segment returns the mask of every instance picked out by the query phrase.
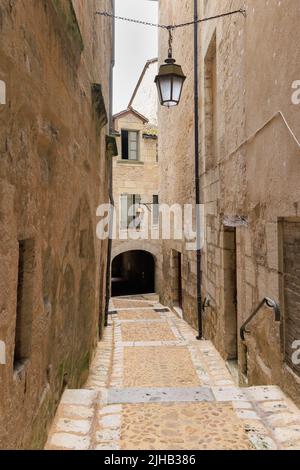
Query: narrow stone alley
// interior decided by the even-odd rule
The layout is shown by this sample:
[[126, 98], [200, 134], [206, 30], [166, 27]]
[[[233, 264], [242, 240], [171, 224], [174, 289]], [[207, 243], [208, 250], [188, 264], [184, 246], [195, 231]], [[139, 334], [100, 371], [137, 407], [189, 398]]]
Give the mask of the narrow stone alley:
[[105, 331], [104, 339], [99, 344], [85, 389], [65, 391], [49, 435], [46, 449], [53, 450], [210, 450], [300, 449], [300, 412], [290, 399], [276, 386], [241, 388], [236, 386], [224, 362], [210, 341], [196, 341], [196, 332], [188, 325], [167, 308], [163, 307], [154, 295], [112, 299], [110, 308], [111, 312], [109, 326]]

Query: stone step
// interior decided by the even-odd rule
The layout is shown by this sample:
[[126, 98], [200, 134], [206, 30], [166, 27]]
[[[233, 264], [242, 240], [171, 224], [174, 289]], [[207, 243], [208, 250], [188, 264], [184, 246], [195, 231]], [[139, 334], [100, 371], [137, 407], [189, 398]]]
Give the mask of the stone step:
[[108, 392], [108, 404], [116, 404], [118, 403], [123, 404], [143, 403], [184, 402], [201, 402], [216, 401], [210, 389], [205, 387], [200, 388], [139, 388], [117, 389], [110, 389]]
[[[276, 386], [266, 386], [243, 388], [227, 386], [228, 387], [195, 387], [173, 388], [168, 387], [164, 388], [112, 388], [107, 391], [108, 397], [108, 403], [142, 403], [165, 402], [196, 402], [200, 401], [235, 402], [257, 403], [264, 402], [277, 402], [277, 409], [284, 410], [288, 409], [284, 393]], [[79, 405], [90, 406], [97, 401], [99, 392], [94, 390], [83, 389], [77, 390], [66, 390], [63, 395], [61, 401], [61, 405]]]

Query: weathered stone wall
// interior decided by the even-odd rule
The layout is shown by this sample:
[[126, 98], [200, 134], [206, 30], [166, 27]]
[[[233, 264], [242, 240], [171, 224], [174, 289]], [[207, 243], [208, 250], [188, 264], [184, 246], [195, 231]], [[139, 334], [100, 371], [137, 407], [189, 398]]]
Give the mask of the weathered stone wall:
[[[299, 222], [299, 146], [292, 133], [299, 139], [300, 131], [298, 116], [300, 106], [292, 103], [293, 82], [299, 79], [299, 37], [296, 32], [299, 19], [298, 1], [294, 0], [284, 2], [251, 0], [245, 2], [247, 19], [240, 15], [201, 24], [199, 35], [201, 48], [199, 52], [200, 104], [200, 132], [201, 198], [205, 205], [206, 242], [202, 254], [203, 294], [211, 297], [211, 307], [205, 311], [204, 324], [205, 337], [213, 340], [224, 358], [230, 358], [232, 351], [232, 312], [237, 308], [237, 321], [236, 341], [239, 351], [239, 364], [241, 381], [246, 380], [250, 384], [279, 384], [299, 402], [300, 378], [287, 366], [285, 355], [286, 321], [289, 315], [284, 297], [284, 242], [281, 227], [281, 218], [292, 218]], [[160, 156], [164, 170], [163, 176], [167, 184], [161, 191], [163, 201], [178, 202], [187, 201], [194, 195], [193, 177], [194, 173], [192, 138], [193, 113], [192, 94], [192, 30], [184, 29], [174, 34], [174, 56], [188, 75], [180, 107], [175, 110], [160, 110]], [[239, 329], [243, 322], [266, 295], [280, 302], [283, 315], [281, 326], [275, 322], [272, 310], [263, 309], [249, 327], [251, 333], [246, 335], [246, 342], [242, 344], [239, 337]], [[161, 22], [170, 23], [192, 18], [193, 1], [168, 2], [161, 0]], [[200, 16], [206, 17], [241, 8], [239, 1], [199, 1]], [[196, 322], [195, 277], [190, 280], [194, 310], [184, 309], [184, 315], [192, 324]], [[164, 243], [164, 280], [170, 271], [171, 253], [174, 243]], [[235, 225], [236, 241], [226, 236], [226, 225]], [[161, 31], [161, 60], [165, 57], [167, 40]], [[166, 300], [172, 302], [172, 293], [166, 285]], [[228, 275], [233, 277], [236, 254], [236, 281], [232, 278], [228, 285]], [[191, 255], [183, 252], [183, 267]], [[234, 302], [234, 283], [237, 289], [237, 307]], [[183, 279], [184, 295], [186, 297], [186, 283]]]
[[[123, 129], [139, 131], [139, 161], [130, 161], [121, 159], [121, 137], [116, 138], [118, 149], [118, 156], [113, 159], [113, 190], [116, 213], [119, 218], [120, 210], [120, 198], [122, 194], [137, 194], [141, 196], [141, 202], [147, 204], [147, 207], [142, 205], [143, 216], [149, 218], [149, 232], [141, 231], [137, 240], [130, 238], [130, 234], [126, 229], [119, 232], [119, 228], [117, 225], [117, 238], [113, 242], [113, 259], [118, 255], [126, 251], [139, 250], [147, 251], [153, 255], [155, 259], [156, 269], [156, 288], [158, 293], [161, 285], [161, 244], [159, 238], [159, 231], [152, 224], [152, 206], [151, 206], [153, 195], [158, 195], [160, 199], [160, 182], [159, 163], [157, 160], [157, 129], [149, 124], [145, 124], [136, 114], [130, 113], [120, 117], [115, 120], [115, 128], [118, 133]], [[155, 138], [145, 138], [143, 134], [152, 133]]]
[[99, 315], [102, 324], [99, 306], [104, 290], [107, 246], [96, 239], [96, 209], [99, 203], [108, 201], [108, 161], [106, 157], [105, 135], [109, 130], [105, 127], [109, 104], [109, 81], [112, 52], [112, 25], [109, 20], [95, 16], [94, 12], [101, 7], [111, 11], [112, 1], [84, 0], [0, 0], [0, 78], [6, 85], [6, 105], [0, 106], [0, 336], [6, 347], [6, 365], [0, 365], [0, 448], [41, 448], [64, 387], [79, 387], [85, 380], [98, 336]]
[[[161, 168], [161, 203], [170, 204], [195, 204], [194, 140], [193, 61], [193, 28], [183, 29], [174, 31], [173, 51], [175, 60], [183, 66], [183, 70], [187, 78], [185, 82], [181, 102], [177, 108], [160, 108], [159, 117], [159, 128], [162, 133], [159, 143], [159, 157]], [[163, 277], [165, 281], [162, 289], [162, 302], [171, 305], [176, 305], [178, 283], [176, 277], [176, 272], [172, 250], [183, 254], [182, 263], [183, 310], [185, 319], [195, 326], [197, 325], [196, 314], [196, 263], [194, 253], [186, 250], [185, 241], [171, 240], [164, 240], [162, 244], [163, 254]], [[163, 0], [160, 3], [160, 23], [165, 24], [180, 23], [191, 20], [193, 16], [193, 2], [189, 0], [170, 2]], [[167, 58], [168, 38], [167, 32], [163, 30], [160, 34], [159, 64]]]

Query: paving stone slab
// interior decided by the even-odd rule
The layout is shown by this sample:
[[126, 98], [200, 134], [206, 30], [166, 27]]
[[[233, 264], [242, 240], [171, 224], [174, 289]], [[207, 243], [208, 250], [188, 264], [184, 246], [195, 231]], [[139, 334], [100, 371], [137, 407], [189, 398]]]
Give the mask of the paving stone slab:
[[104, 407], [99, 410], [99, 416], [101, 417], [105, 415], [107, 415], [120, 414], [122, 410], [122, 406], [118, 404], [114, 405], [109, 405]]
[[247, 398], [244, 392], [240, 388], [236, 387], [212, 387], [212, 392], [215, 397], [216, 401], [226, 402], [231, 401], [229, 402], [241, 401], [246, 402]]
[[148, 328], [151, 328], [151, 325], [154, 324], [164, 324], [167, 322], [163, 319], [159, 318], [147, 319], [149, 318], [144, 318], [140, 319], [119, 319], [117, 325], [120, 326], [118, 325], [130, 324], [141, 325], [146, 324]]
[[101, 429], [101, 431], [97, 431], [95, 435], [96, 439], [98, 443], [105, 442], [107, 442], [115, 444], [119, 441], [120, 437], [120, 430], [110, 429], [111, 428], [107, 428], [105, 429]]
[[258, 404], [259, 407], [262, 412], [267, 413], [271, 413], [273, 414], [280, 413], [283, 411], [287, 411], [289, 408], [287, 403], [281, 400], [277, 400], [279, 401], [272, 401], [262, 402]]
[[290, 412], [284, 412], [280, 413], [270, 414], [266, 419], [267, 423], [272, 427], [281, 427], [288, 426], [293, 424], [300, 423], [300, 418], [299, 414]]
[[61, 415], [67, 419], [79, 419], [79, 420], [83, 419], [83, 420], [92, 418], [94, 414], [94, 410], [92, 406], [90, 407], [83, 406], [77, 405], [65, 405], [61, 404], [59, 408], [60, 413], [60, 417]]
[[122, 347], [152, 347], [171, 346], [185, 346], [187, 345], [186, 341], [179, 340], [169, 341], [163, 341], [159, 340], [161, 341], [133, 341], [135, 342], [125, 341], [121, 342]]
[[88, 450], [90, 445], [90, 438], [85, 436], [83, 437], [72, 434], [66, 433], [56, 433], [52, 435], [50, 442], [50, 448], [64, 449], [69, 450]]
[[106, 414], [108, 415], [101, 416], [100, 421], [101, 424], [104, 428], [117, 429], [119, 428], [121, 423], [121, 419], [119, 415], [117, 414], [111, 414], [113, 415]]
[[56, 426], [58, 431], [62, 432], [80, 434], [84, 435], [88, 434], [91, 428], [91, 421], [89, 420], [80, 420], [64, 418], [60, 418], [57, 422]]
[[143, 388], [115, 389], [108, 390], [108, 403], [120, 403], [124, 404], [139, 403], [168, 402], [210, 402], [215, 400], [210, 388], [204, 387], [199, 387], [197, 388]]
[[258, 434], [255, 432], [250, 431], [250, 432], [246, 433], [250, 441], [254, 446], [256, 450], [276, 450], [279, 448], [278, 447], [272, 438], [268, 436]]
[[61, 404], [72, 404], [76, 405], [77, 404], [83, 406], [89, 406], [93, 404], [97, 397], [97, 391], [91, 390], [82, 389], [78, 390], [73, 390], [69, 389], [71, 390], [66, 390], [63, 395], [61, 400]]
[[258, 386], [260, 387], [255, 387], [245, 388], [243, 393], [247, 396], [248, 400], [255, 401], [267, 401], [280, 400], [285, 398], [285, 396], [283, 392], [278, 388], [280, 387], [272, 386]]
[[274, 433], [276, 437], [280, 442], [287, 443], [290, 445], [292, 445], [294, 441], [300, 441], [300, 424], [295, 424], [297, 425], [291, 425], [283, 427], [277, 428], [275, 428]]
[[112, 443], [111, 444], [107, 443], [108, 444], [104, 443], [101, 444], [96, 446], [95, 449], [96, 450], [103, 451], [107, 451], [120, 450], [120, 446], [118, 444]]
[[256, 420], [260, 419], [260, 418], [255, 411], [250, 409], [246, 410], [244, 409], [240, 409], [236, 411], [239, 418], [244, 420], [255, 419], [253, 420], [258, 419]]

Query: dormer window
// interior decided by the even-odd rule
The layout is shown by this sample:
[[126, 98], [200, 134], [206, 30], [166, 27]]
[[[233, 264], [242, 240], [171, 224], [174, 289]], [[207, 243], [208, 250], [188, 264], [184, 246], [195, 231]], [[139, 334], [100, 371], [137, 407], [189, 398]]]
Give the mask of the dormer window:
[[122, 151], [122, 160], [138, 161], [139, 159], [139, 133], [138, 131], [134, 131], [123, 130], [121, 131]]

